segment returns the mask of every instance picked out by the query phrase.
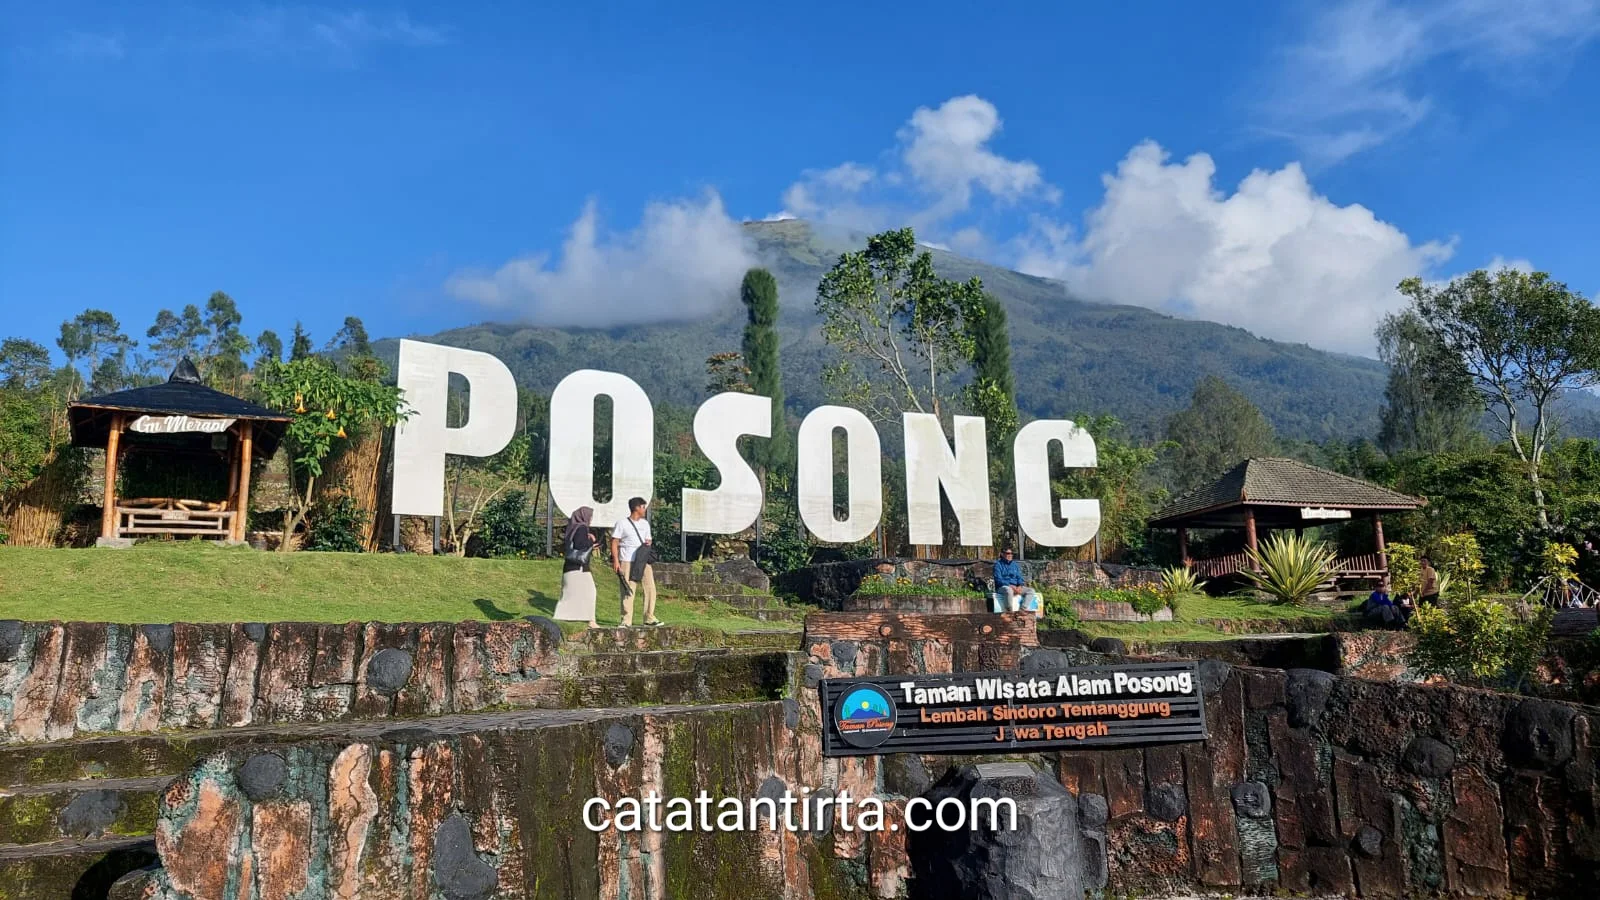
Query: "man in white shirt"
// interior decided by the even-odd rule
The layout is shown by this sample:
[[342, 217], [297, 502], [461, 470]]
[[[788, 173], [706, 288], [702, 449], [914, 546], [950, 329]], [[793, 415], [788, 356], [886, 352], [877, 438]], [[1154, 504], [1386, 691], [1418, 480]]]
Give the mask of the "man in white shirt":
[[610, 544], [613, 566], [621, 583], [621, 623], [623, 627], [632, 627], [634, 598], [642, 589], [644, 625], [657, 626], [663, 624], [655, 617], [656, 590], [651, 566], [646, 560], [641, 572], [635, 573], [632, 565], [639, 550], [652, 544], [650, 526], [645, 516], [647, 505], [645, 498], [635, 497], [629, 500], [629, 515], [617, 522], [612, 532]]

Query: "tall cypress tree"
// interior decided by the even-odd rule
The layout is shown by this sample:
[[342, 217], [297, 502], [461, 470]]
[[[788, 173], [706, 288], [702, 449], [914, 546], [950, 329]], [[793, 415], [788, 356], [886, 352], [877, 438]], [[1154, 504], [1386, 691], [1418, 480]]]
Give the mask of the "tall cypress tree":
[[741, 299], [747, 310], [747, 323], [743, 336], [742, 352], [750, 373], [750, 382], [756, 393], [772, 398], [772, 437], [758, 457], [767, 469], [787, 470], [792, 454], [787, 434], [779, 356], [779, 343], [776, 325], [779, 311], [777, 282], [770, 272], [762, 268], [753, 268], [745, 274], [741, 287]]
[[[969, 320], [968, 329], [972, 339], [974, 379], [966, 390], [968, 407], [986, 420], [991, 484], [997, 486], [1009, 481], [1012, 461], [1010, 447], [1019, 423], [1005, 309], [997, 299], [986, 293], [982, 299], [980, 315]], [[1001, 544], [1009, 544], [1015, 529], [1014, 501], [1001, 500], [1007, 493], [996, 489], [997, 516], [1004, 534]]]
[[973, 360], [974, 380], [968, 391], [969, 407], [987, 419], [992, 458], [1004, 458], [1017, 425], [1014, 376], [1011, 362], [1006, 312], [999, 301], [991, 295], [985, 294], [982, 304], [982, 315], [971, 322], [970, 328], [974, 350]]

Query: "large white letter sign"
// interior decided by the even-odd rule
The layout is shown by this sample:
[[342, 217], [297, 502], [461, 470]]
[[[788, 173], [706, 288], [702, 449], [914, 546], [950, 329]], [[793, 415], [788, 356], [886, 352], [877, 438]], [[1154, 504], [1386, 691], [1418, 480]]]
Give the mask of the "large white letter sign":
[[[804, 418], [797, 434], [797, 489], [799, 510], [804, 525], [818, 538], [826, 542], [851, 543], [866, 539], [878, 525], [882, 515], [881, 446], [877, 432], [868, 418], [857, 410], [836, 406], [823, 406], [815, 409]], [[834, 512], [834, 479], [833, 434], [836, 428], [845, 431], [848, 481], [848, 513], [843, 521], [836, 519]]]
[[721, 474], [721, 484], [714, 490], [684, 489], [682, 495], [683, 529], [686, 533], [709, 534], [737, 534], [753, 523], [759, 515], [763, 497], [762, 486], [749, 464], [739, 453], [737, 441], [744, 434], [770, 439], [772, 430], [772, 401], [770, 397], [726, 391], [710, 398], [697, 411], [692, 425], [696, 444]]
[[1055, 525], [1050, 506], [1051, 492], [1048, 452], [1051, 442], [1060, 442], [1062, 449], [1062, 464], [1069, 468], [1093, 468], [1097, 466], [1097, 452], [1095, 442], [1089, 433], [1068, 420], [1036, 420], [1023, 427], [1015, 437], [1014, 458], [1016, 478], [1016, 499], [1019, 521], [1026, 536], [1043, 546], [1060, 547], [1078, 547], [1093, 539], [1101, 523], [1100, 501], [1093, 499], [1060, 499], [1059, 511], [1066, 524], [1062, 526]]
[[[396, 428], [392, 504], [394, 515], [443, 516], [445, 454], [481, 457], [493, 456], [507, 446], [516, 431], [517, 392], [513, 375], [506, 366], [491, 354], [402, 339], [398, 351], [397, 383], [413, 413]], [[451, 373], [463, 376], [470, 385], [466, 424], [458, 428], [447, 427], [448, 384]]]
[[960, 543], [966, 546], [990, 546], [993, 540], [989, 493], [985, 422], [981, 417], [953, 416], [954, 452], [946, 440], [937, 415], [906, 412], [903, 416], [904, 430], [909, 542], [913, 544], [943, 544], [940, 489], [948, 496], [959, 525]]
[[[628, 515], [627, 500], [636, 495], [650, 500], [653, 490], [653, 409], [647, 396], [639, 385], [623, 374], [592, 370], [579, 370], [565, 377], [554, 389], [550, 403], [551, 435], [550, 439], [549, 478], [552, 500], [565, 515], [583, 506], [593, 507], [595, 527], [606, 526]], [[612, 498], [603, 504], [594, 499], [595, 399], [603, 394], [612, 400]]]

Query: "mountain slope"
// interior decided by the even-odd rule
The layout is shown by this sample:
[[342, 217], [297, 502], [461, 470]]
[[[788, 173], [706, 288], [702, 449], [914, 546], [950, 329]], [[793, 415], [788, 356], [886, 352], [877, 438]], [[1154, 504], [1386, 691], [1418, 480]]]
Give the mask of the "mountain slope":
[[[1243, 329], [1170, 317], [1142, 308], [1086, 302], [1069, 296], [1060, 283], [1025, 275], [936, 250], [935, 265], [946, 278], [978, 277], [1007, 308], [1020, 407], [1039, 417], [1111, 412], [1140, 434], [1157, 434], [1165, 417], [1183, 406], [1199, 377], [1217, 373], [1260, 406], [1283, 437], [1317, 439], [1375, 434], [1385, 368], [1376, 361], [1257, 338]], [[451, 330], [422, 339], [492, 353], [504, 361], [526, 388], [546, 393], [565, 375], [578, 368], [602, 368], [629, 374], [657, 401], [692, 405], [704, 399], [704, 358], [715, 352], [738, 349], [744, 310], [731, 298], [726, 310], [700, 321], [603, 329], [567, 329], [492, 323]], [[798, 415], [825, 401], [819, 374], [830, 353], [821, 340], [812, 302], [816, 283], [842, 251], [863, 245], [862, 236], [822, 236], [802, 220], [746, 224], [761, 258], [780, 281], [782, 309], [781, 332], [785, 388], [791, 410]], [[393, 340], [377, 342], [378, 352], [393, 359]]]

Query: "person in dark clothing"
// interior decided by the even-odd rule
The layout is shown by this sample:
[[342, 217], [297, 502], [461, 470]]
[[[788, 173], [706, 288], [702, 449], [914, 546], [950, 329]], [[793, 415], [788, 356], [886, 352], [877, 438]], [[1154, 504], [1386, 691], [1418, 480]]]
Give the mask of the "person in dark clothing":
[[1398, 629], [1404, 625], [1404, 614], [1391, 599], [1389, 592], [1390, 582], [1385, 578], [1363, 603], [1359, 609], [1363, 617], [1364, 624], [1369, 628], [1386, 629]]
[[569, 520], [563, 536], [564, 557], [561, 596], [553, 616], [556, 620], [575, 621], [586, 621], [590, 628], [598, 627], [596, 620], [596, 590], [589, 564], [598, 541], [591, 528], [593, 509], [586, 506], [575, 510]]
[[1042, 616], [1042, 609], [1037, 592], [1026, 584], [1020, 565], [1014, 558], [1013, 550], [1008, 547], [1003, 550], [1000, 558], [993, 565], [993, 577], [996, 591], [1007, 609], [1013, 612], [1018, 611], [1024, 598], [1028, 598], [1028, 608]]

